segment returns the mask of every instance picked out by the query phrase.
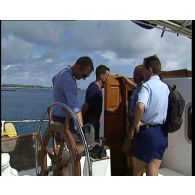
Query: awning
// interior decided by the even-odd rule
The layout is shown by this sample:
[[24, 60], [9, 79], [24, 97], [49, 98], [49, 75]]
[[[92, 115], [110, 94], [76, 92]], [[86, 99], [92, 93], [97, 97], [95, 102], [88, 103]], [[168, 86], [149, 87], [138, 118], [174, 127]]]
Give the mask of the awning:
[[145, 28], [148, 27], [158, 28], [162, 30], [162, 32], [161, 37], [162, 37], [165, 31], [169, 31], [175, 33], [177, 33], [177, 35], [181, 35], [179, 34], [186, 36], [191, 39], [192, 37], [192, 20], [133, 20], [133, 22], [134, 22], [141, 26]]

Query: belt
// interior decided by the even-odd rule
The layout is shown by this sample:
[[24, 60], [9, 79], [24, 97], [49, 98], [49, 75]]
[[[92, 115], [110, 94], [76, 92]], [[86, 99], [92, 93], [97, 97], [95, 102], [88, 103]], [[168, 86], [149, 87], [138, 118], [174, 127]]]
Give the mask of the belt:
[[56, 122], [64, 123], [66, 119], [66, 117], [62, 117], [54, 115], [53, 114], [52, 119], [55, 123]]
[[147, 124], [140, 126], [140, 129], [144, 129], [153, 128], [158, 128], [162, 126], [161, 124], [152, 125], [148, 124]]

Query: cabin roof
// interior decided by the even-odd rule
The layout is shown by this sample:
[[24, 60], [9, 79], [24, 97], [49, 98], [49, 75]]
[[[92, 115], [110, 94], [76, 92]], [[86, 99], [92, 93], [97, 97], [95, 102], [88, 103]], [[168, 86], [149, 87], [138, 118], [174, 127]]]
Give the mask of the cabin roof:
[[191, 70], [183, 69], [178, 69], [180, 70], [165, 71], [161, 71], [161, 74], [162, 78], [172, 78], [187, 77], [192, 77], [192, 72]]

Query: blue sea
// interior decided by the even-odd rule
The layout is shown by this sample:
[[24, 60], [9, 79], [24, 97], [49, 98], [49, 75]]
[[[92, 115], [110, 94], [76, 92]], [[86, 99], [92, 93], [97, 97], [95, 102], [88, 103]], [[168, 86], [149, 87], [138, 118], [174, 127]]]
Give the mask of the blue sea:
[[[30, 119], [34, 120], [40, 120], [42, 114], [45, 109], [53, 103], [53, 89], [51, 88], [18, 88], [11, 91], [2, 90], [1, 93], [1, 120], [10, 121], [18, 121]], [[14, 124], [19, 135], [24, 134], [32, 133], [37, 131], [39, 124], [39, 122], [35, 122], [33, 123], [14, 123]], [[84, 90], [78, 89], [78, 100], [80, 107], [84, 102], [86, 90]]]

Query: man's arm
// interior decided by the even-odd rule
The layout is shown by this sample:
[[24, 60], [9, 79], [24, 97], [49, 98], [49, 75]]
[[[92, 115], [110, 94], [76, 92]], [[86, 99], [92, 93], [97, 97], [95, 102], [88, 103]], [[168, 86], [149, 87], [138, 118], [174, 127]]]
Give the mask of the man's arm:
[[[80, 126], [83, 127], [83, 119], [81, 111], [79, 112], [77, 112], [75, 113], [79, 122]], [[68, 113], [66, 117], [66, 127], [70, 128], [69, 127], [69, 122], [71, 118], [71, 115]]]
[[[67, 100], [67, 104], [72, 110], [76, 115], [78, 119], [81, 126], [82, 128], [83, 126], [83, 120], [81, 110], [78, 103], [77, 98], [77, 89], [75, 85], [75, 83], [71, 83], [73, 84], [69, 84], [63, 85], [64, 94]], [[69, 123], [70, 117], [68, 114], [66, 122], [67, 126]]]
[[138, 99], [137, 104], [135, 110], [134, 126], [138, 130], [139, 130], [138, 125], [143, 115], [145, 109], [147, 109], [150, 96], [149, 88], [148, 84], [144, 83], [146, 84], [143, 84], [141, 89], [138, 94]]
[[144, 113], [144, 110], [147, 109], [150, 95], [149, 90], [149, 86], [147, 84], [143, 84], [141, 89], [138, 94], [138, 99], [137, 104], [135, 108], [134, 117], [133, 125], [129, 136], [132, 138], [132, 135], [133, 137], [135, 130], [138, 134], [139, 131], [139, 128], [141, 124], [141, 122], [140, 121]]
[[134, 89], [136, 85], [132, 80], [127, 78], [127, 77], [122, 74], [118, 74], [116, 75], [117, 77], [116, 78], [122, 77], [125, 81], [128, 86]]
[[85, 102], [82, 107], [81, 110], [83, 118], [86, 112], [89, 107], [89, 104], [86, 102]]
[[99, 88], [95, 85], [96, 87], [89, 85], [89, 87], [87, 89], [85, 100], [85, 102], [81, 108], [82, 116], [84, 117], [86, 113], [87, 109], [88, 111], [89, 106], [94, 104], [94, 101], [95, 103], [98, 95], [98, 91], [100, 91], [96, 88]]
[[79, 112], [77, 112], [76, 115], [79, 121], [81, 127], [83, 127], [83, 119], [81, 111]]
[[142, 123], [140, 121], [143, 115], [145, 106], [143, 103], [139, 102], [140, 103], [137, 103], [135, 110], [134, 118], [132, 127], [129, 133], [129, 138], [131, 138], [131, 140], [134, 136], [135, 130], [137, 134], [139, 131], [140, 125], [142, 125]]
[[134, 120], [133, 124], [136, 130], [139, 131], [140, 123], [141, 118], [142, 118], [145, 106], [143, 103], [139, 102], [139, 104], [138, 102], [135, 109], [135, 113]]
[[123, 77], [128, 86], [133, 88], [134, 89], [136, 85], [134, 82], [126, 77]]

